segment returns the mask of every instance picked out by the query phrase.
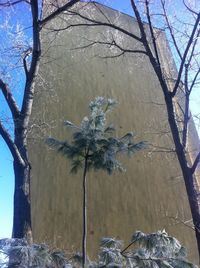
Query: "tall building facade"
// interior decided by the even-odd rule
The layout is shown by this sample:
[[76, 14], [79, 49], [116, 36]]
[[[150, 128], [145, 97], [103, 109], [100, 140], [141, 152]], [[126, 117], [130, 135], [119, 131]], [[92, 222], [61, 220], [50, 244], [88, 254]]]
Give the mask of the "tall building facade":
[[[192, 260], [197, 259], [197, 251], [194, 231], [186, 225], [192, 220], [183, 179], [176, 155], [172, 152], [173, 144], [167, 120], [167, 115], [161, 88], [147, 57], [141, 54], [132, 54], [126, 53], [119, 57], [115, 57], [120, 52], [113, 46], [105, 45], [106, 40], [115, 40], [119, 44], [126, 44], [127, 48], [141, 49], [136, 41], [106, 27], [68, 27], [80, 21], [79, 17], [65, 13], [62, 17], [58, 18], [47, 25], [42, 34], [43, 55], [41, 61], [29, 137], [29, 152], [32, 165], [32, 181], [31, 188], [33, 227], [34, 236], [35, 240], [41, 242], [45, 241], [54, 246], [76, 251], [80, 250], [82, 231], [82, 171], [75, 175], [70, 174], [70, 162], [50, 149], [45, 143], [45, 139], [50, 136], [55, 137], [61, 140], [70, 139], [70, 131], [63, 128], [63, 123], [66, 119], [79, 124], [83, 117], [88, 114], [88, 103], [97, 96], [111, 97], [119, 103], [108, 120], [116, 126], [116, 135], [120, 136], [128, 131], [132, 131], [136, 134], [135, 141], [148, 141], [149, 147], [130, 158], [125, 157], [121, 159], [126, 169], [125, 173], [115, 173], [110, 176], [104, 172], [97, 172], [91, 171], [88, 176], [88, 250], [91, 255], [96, 254], [100, 238], [106, 236], [117, 237], [127, 242], [135, 231], [152, 232], [163, 229], [180, 240], [187, 247]], [[82, 4], [76, 6], [74, 10], [78, 10], [100, 20], [108, 19], [136, 34], [138, 33], [138, 27], [134, 18], [100, 5]], [[158, 30], [158, 37], [159, 51], [166, 72], [174, 72], [174, 64], [163, 32]], [[192, 146], [196, 147], [196, 142]]]

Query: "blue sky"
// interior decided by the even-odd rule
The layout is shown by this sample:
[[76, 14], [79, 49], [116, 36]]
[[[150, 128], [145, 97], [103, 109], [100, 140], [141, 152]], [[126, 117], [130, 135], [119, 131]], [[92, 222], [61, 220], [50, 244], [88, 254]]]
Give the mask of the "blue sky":
[[[12, 163], [12, 157], [9, 152], [4, 142], [0, 135], [0, 220], [0, 237], [10, 237], [12, 229], [13, 199], [14, 178], [13, 174]], [[10, 14], [7, 10], [0, 10], [0, 45], [2, 49], [6, 46], [11, 47], [12, 43], [12, 34], [14, 35], [19, 25], [24, 25], [25, 28], [30, 25], [30, 12], [27, 7], [27, 5], [21, 4], [16, 8], [15, 7]], [[15, 97], [20, 105], [21, 99], [21, 93], [23, 90], [24, 78], [21, 74], [20, 68], [14, 69], [10, 65], [9, 70], [10, 76], [6, 77], [8, 82], [14, 90]], [[133, 15], [130, 4], [130, 0], [100, 0], [99, 2], [103, 3], [113, 8], [121, 11], [130, 15]], [[191, 107], [194, 113], [200, 113], [200, 96], [197, 90], [195, 95], [194, 93], [192, 97]], [[0, 94], [0, 116], [5, 115], [9, 118], [10, 116], [7, 106], [6, 106], [2, 96]], [[29, 36], [26, 41], [28, 45], [30, 41], [30, 29], [26, 29], [25, 36]], [[173, 7], [176, 8], [180, 8], [180, 4], [181, 0], [175, 0]], [[6, 56], [5, 54], [2, 56], [10, 57], [11, 50], [8, 50], [8, 55]], [[0, 59], [0, 67], [4, 66], [4, 62]], [[198, 2], [191, 1], [194, 6]], [[6, 34], [6, 27], [10, 27]], [[18, 61], [19, 59], [13, 58], [14, 61]], [[10, 125], [8, 124], [5, 126], [10, 127]], [[20, 38], [24, 38], [22, 35]], [[0, 54], [2, 51], [0, 48]], [[2, 74], [0, 69], [0, 75]], [[8, 31], [10, 33], [8, 36]], [[5, 27], [1, 27], [3, 25]]]
[[[13, 45], [13, 39], [17, 30], [19, 30], [18, 25], [25, 25], [25, 27], [29, 26], [30, 22], [29, 11], [25, 5], [20, 4], [19, 6], [9, 12], [9, 9], [4, 9], [0, 10], [0, 56], [0, 72], [1, 78], [6, 80], [12, 89], [19, 106], [20, 106], [21, 102], [21, 92], [23, 92], [24, 81], [24, 77], [22, 72], [20, 68], [12, 68], [20, 59], [12, 56], [14, 52], [15, 53], [12, 47]], [[12, 230], [13, 204], [14, 177], [13, 173], [12, 162], [13, 160], [11, 155], [1, 136], [0, 137], [0, 237], [10, 237]], [[12, 128], [12, 124], [10, 120], [11, 116], [8, 108], [3, 97], [0, 93], [0, 114], [2, 118], [6, 119], [6, 128]], [[23, 39], [23, 36], [19, 35], [19, 40], [15, 40], [16, 45], [20, 43], [20, 39]], [[26, 34], [30, 37], [30, 29], [26, 30]], [[9, 62], [10, 64], [8, 68], [6, 62]], [[29, 42], [28, 37], [26, 42]], [[6, 53], [3, 53], [5, 49]], [[13, 59], [13, 62], [10, 60]]]

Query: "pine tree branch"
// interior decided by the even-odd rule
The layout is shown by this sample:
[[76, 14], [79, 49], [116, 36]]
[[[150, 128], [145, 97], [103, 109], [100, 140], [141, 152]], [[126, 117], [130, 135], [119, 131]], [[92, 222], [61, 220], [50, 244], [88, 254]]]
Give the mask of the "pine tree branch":
[[20, 114], [20, 111], [14, 98], [10, 90], [10, 89], [6, 83], [4, 83], [0, 78], [0, 87], [4, 96], [5, 99], [7, 103], [12, 114], [14, 122], [19, 116]]
[[125, 251], [133, 245], [137, 240], [138, 239], [135, 239], [130, 243], [120, 252], [122, 256], [127, 257], [125, 253]]

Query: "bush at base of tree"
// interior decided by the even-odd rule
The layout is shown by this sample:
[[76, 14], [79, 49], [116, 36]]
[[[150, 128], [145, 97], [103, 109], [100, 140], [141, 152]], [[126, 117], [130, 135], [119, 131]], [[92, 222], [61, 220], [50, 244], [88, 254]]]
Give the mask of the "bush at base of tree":
[[[128, 246], [123, 249], [123, 245], [122, 241], [111, 238], [102, 238], [100, 246], [100, 250], [98, 260], [93, 262], [87, 259], [87, 267], [90, 268], [116, 267], [139, 268], [195, 268], [198, 267], [188, 261], [186, 251], [185, 249], [176, 238], [169, 236], [164, 230], [154, 233], [146, 234], [139, 231], [135, 232], [132, 237], [131, 242]], [[62, 251], [50, 249], [47, 245], [43, 244], [39, 245], [38, 244], [28, 245], [25, 240], [19, 239], [2, 239], [0, 242], [0, 267], [5, 268], [12, 268], [16, 267], [23, 268], [77, 268], [82, 266], [82, 257], [78, 253], [68, 260], [65, 257], [65, 255]]]

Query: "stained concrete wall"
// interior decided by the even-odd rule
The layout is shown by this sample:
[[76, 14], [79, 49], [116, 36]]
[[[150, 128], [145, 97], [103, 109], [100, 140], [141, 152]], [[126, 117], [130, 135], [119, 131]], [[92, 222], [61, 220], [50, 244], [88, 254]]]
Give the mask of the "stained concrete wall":
[[[66, 13], [62, 19], [58, 19], [51, 24], [46, 26], [42, 37], [43, 53], [33, 110], [32, 121], [29, 138], [29, 152], [32, 165], [32, 209], [34, 237], [36, 241], [47, 242], [52, 245], [71, 250], [80, 250], [81, 240], [82, 206], [81, 171], [76, 175], [70, 174], [70, 165], [68, 161], [44, 145], [47, 135], [62, 139], [70, 138], [69, 131], [63, 128], [62, 122], [67, 119], [78, 124], [88, 112], [87, 106], [90, 100], [97, 96], [102, 96], [114, 98], [120, 103], [117, 108], [110, 116], [109, 121], [115, 124], [119, 136], [130, 130], [135, 132], [137, 141], [143, 140], [154, 146], [136, 154], [131, 158], [123, 157], [122, 160], [127, 170], [125, 173], [114, 173], [111, 177], [103, 172], [90, 172], [88, 179], [88, 248], [90, 254], [96, 254], [99, 241], [102, 236], [111, 236], [123, 239], [127, 242], [134, 231], [152, 232], [165, 228], [170, 234], [176, 236], [188, 249], [191, 260], [197, 260], [197, 253], [194, 232], [179, 221], [187, 221], [191, 219], [190, 211], [181, 172], [175, 155], [167, 150], [173, 148], [172, 138], [169, 131], [165, 106], [161, 90], [157, 79], [148, 60], [145, 56], [128, 54], [115, 58], [104, 58], [100, 57], [118, 52], [111, 48], [98, 45], [89, 48], [73, 49], [88, 44], [89, 40], [95, 40], [115, 37], [121, 44], [125, 44], [129, 47], [140, 48], [136, 42], [116, 31], [111, 33], [107, 28], [103, 27], [94, 28], [90, 27], [81, 27], [61, 32], [56, 32], [55, 28], [66, 26], [69, 21]], [[102, 8], [111, 21], [116, 21], [135, 33], [139, 31], [133, 18], [106, 8]], [[88, 5], [83, 11], [96, 16], [96, 11]], [[72, 17], [73, 23], [79, 19]], [[63, 18], [68, 20], [63, 23]], [[178, 221], [173, 220], [177, 217]]]

